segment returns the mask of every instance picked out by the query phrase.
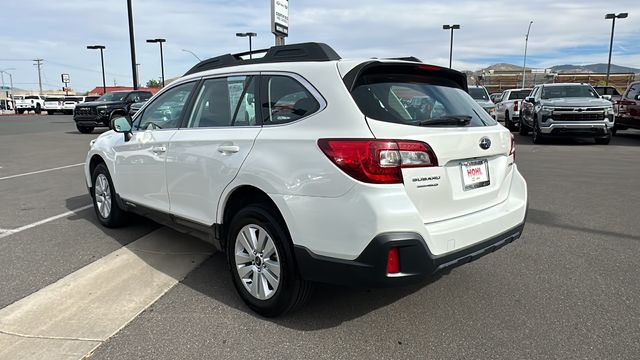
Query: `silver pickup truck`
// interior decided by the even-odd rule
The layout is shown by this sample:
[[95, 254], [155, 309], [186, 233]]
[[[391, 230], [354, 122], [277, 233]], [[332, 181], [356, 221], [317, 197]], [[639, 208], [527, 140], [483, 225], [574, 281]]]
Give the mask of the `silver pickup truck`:
[[537, 144], [543, 142], [545, 138], [553, 136], [582, 137], [594, 138], [597, 144], [606, 144], [610, 142], [615, 119], [613, 106], [611, 102], [602, 98], [589, 84], [570, 83], [536, 85], [523, 104], [520, 134], [525, 136], [530, 130], [533, 135], [533, 142]]
[[505, 127], [512, 131], [516, 131], [520, 126], [520, 111], [522, 108], [522, 102], [530, 93], [532, 89], [510, 89], [504, 91], [496, 104], [496, 112], [497, 120], [503, 122]]

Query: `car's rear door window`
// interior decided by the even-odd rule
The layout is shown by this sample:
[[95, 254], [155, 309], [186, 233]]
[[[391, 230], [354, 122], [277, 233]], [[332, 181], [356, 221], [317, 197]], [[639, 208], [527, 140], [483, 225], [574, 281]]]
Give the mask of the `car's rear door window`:
[[187, 124], [189, 128], [204, 127], [252, 126], [257, 124], [256, 110], [255, 103], [257, 87], [257, 77], [253, 76], [232, 76], [204, 80], [199, 92], [194, 107]]
[[179, 85], [163, 93], [144, 109], [144, 113], [141, 116], [137, 117], [133, 127], [137, 130], [145, 130], [168, 129], [178, 128], [180, 124], [190, 94], [195, 86], [195, 82], [191, 82]]

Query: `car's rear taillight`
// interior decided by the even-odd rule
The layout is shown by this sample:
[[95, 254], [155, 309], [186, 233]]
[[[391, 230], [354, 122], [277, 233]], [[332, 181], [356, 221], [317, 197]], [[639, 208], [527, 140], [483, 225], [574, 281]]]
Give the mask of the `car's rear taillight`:
[[351, 177], [364, 182], [382, 184], [403, 183], [402, 168], [427, 167], [437, 166], [437, 158], [429, 145], [419, 141], [393, 140], [359, 139], [321, 139], [317, 141], [320, 148], [330, 160]]
[[513, 162], [515, 162], [516, 152], [515, 143], [515, 139], [513, 134], [510, 134], [511, 138], [510, 140], [509, 157], [513, 156]]
[[518, 111], [519, 103], [517, 99], [515, 102], [514, 100], [513, 111], [516, 112]]
[[400, 266], [399, 253], [398, 248], [394, 247], [393, 247], [388, 250], [387, 263], [387, 274], [398, 274], [400, 271]]

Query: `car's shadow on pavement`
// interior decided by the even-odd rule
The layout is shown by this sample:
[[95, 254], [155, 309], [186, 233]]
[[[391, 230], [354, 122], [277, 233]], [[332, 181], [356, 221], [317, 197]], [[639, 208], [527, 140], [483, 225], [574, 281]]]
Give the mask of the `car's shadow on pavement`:
[[395, 302], [421, 289], [442, 277], [444, 275], [435, 275], [415, 284], [400, 287], [367, 289], [351, 288], [318, 283], [314, 284], [314, 290], [308, 302], [299, 310], [276, 318], [265, 318], [258, 315], [245, 305], [237, 293], [232, 282], [226, 258], [221, 252], [217, 252], [195, 269], [181, 283], [223, 305], [263, 321], [268, 321], [287, 328], [303, 331], [312, 331], [336, 327], [343, 323], [356, 319]]

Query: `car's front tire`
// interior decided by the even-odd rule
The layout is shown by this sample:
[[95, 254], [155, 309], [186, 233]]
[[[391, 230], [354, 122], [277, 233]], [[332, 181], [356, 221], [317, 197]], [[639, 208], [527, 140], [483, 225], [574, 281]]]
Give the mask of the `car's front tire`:
[[125, 222], [125, 212], [119, 208], [116, 199], [116, 194], [114, 186], [108, 170], [105, 164], [102, 163], [97, 165], [92, 174], [92, 194], [94, 209], [100, 223], [106, 227], [113, 228], [122, 226]]
[[80, 133], [87, 134], [92, 133], [94, 129], [94, 127], [88, 126], [84, 126], [76, 125], [77, 129]]
[[611, 134], [608, 135], [603, 137], [596, 138], [594, 139], [596, 144], [603, 145], [607, 145], [610, 143], [611, 139]]
[[310, 295], [312, 287], [310, 283], [301, 279], [298, 274], [295, 263], [289, 235], [284, 222], [280, 217], [276, 209], [271, 206], [263, 204], [254, 204], [241, 209], [233, 218], [230, 223], [226, 247], [227, 257], [234, 285], [243, 301], [254, 311], [265, 317], [275, 317], [292, 311], [303, 305]]
[[541, 133], [537, 120], [534, 119], [532, 133], [532, 140], [534, 144], [542, 144], [544, 141], [543, 135]]

